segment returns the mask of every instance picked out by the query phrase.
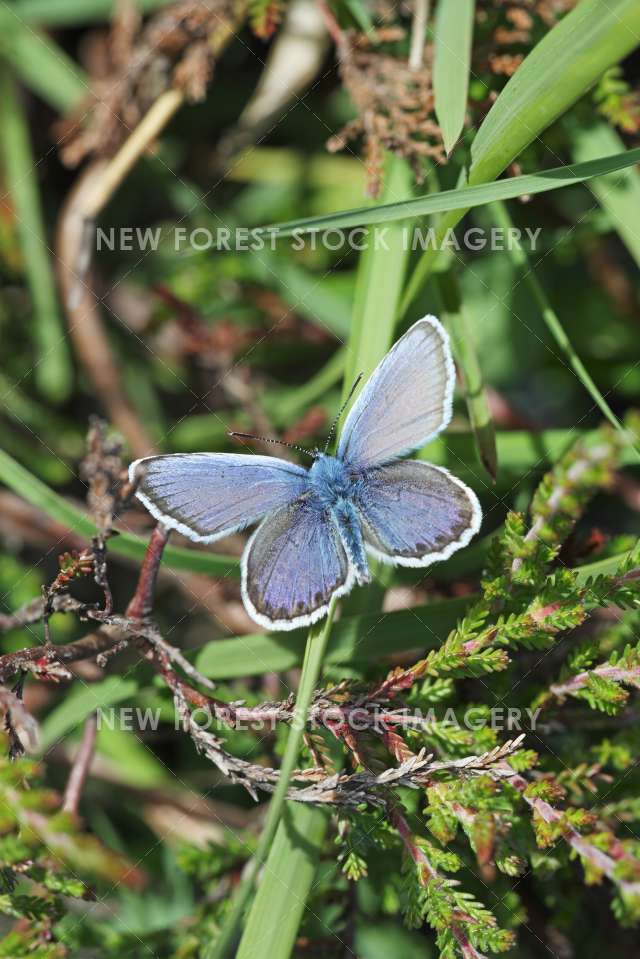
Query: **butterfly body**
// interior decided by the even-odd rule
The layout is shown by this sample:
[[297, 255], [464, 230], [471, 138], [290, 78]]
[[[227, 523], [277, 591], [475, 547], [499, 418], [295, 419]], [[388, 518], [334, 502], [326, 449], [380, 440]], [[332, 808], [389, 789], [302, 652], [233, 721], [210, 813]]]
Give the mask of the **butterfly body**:
[[450, 422], [455, 374], [447, 334], [435, 317], [425, 317], [409, 329], [380, 363], [356, 399], [346, 419], [335, 456], [318, 452], [310, 469], [273, 457], [217, 453], [184, 454], [150, 457], [131, 464], [129, 477], [138, 484], [137, 496], [159, 521], [199, 542], [208, 543], [260, 521], [242, 557], [242, 595], [247, 610], [256, 621], [267, 628], [287, 630], [310, 624], [327, 614], [331, 599], [348, 593], [355, 584], [371, 581], [368, 555], [395, 565], [423, 567], [444, 559], [468, 543], [480, 526], [481, 510], [474, 492], [447, 470], [419, 460], [399, 459], [436, 436]]
[[371, 580], [360, 519], [355, 504], [355, 500], [362, 481], [360, 475], [339, 458], [319, 453], [309, 472], [309, 477], [312, 497], [328, 515], [337, 528], [341, 539], [354, 571], [356, 582], [363, 584]]

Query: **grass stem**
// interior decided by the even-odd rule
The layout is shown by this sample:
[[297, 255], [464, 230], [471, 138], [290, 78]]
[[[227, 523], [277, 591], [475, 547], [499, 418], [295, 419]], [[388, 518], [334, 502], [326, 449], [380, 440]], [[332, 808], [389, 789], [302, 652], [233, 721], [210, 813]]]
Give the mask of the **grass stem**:
[[319, 680], [324, 657], [331, 630], [336, 603], [333, 599], [326, 619], [311, 628], [308, 635], [293, 719], [290, 727], [277, 785], [272, 797], [264, 826], [255, 852], [236, 891], [230, 911], [220, 937], [205, 954], [205, 959], [225, 959], [235, 940], [238, 928], [253, 891], [259, 869], [265, 862], [283, 812], [291, 777], [297, 763], [312, 697]]

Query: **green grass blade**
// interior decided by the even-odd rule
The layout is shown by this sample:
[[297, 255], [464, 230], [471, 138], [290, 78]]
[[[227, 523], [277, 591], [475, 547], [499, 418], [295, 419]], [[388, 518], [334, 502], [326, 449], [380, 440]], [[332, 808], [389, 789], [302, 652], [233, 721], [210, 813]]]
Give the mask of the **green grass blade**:
[[604, 575], [613, 575], [619, 571], [624, 569], [634, 556], [637, 557], [638, 546], [640, 541], [638, 541], [630, 550], [607, 558], [584, 565], [576, 569], [576, 580], [579, 585], [584, 585], [591, 579]]
[[0, 125], [2, 129], [1, 147], [8, 189], [14, 205], [25, 263], [25, 270], [33, 307], [33, 337], [38, 356], [34, 361], [35, 378], [41, 394], [51, 401], [60, 402], [68, 396], [72, 386], [72, 374], [63, 323], [58, 306], [55, 283], [41, 208], [36, 172], [38, 168], [32, 152], [28, 129], [16, 85], [8, 68], [0, 64]]
[[[435, 600], [423, 607], [384, 614], [371, 612], [355, 616], [344, 616], [334, 624], [325, 659], [325, 663], [359, 665], [364, 666], [402, 650], [417, 650], [432, 643], [436, 645], [442, 642], [464, 610], [467, 600], [457, 599]], [[297, 630], [286, 634], [265, 635], [260, 634], [213, 641], [202, 648], [197, 659], [197, 666], [204, 674], [216, 679], [229, 679], [250, 674], [261, 675], [267, 672], [281, 672], [300, 666], [304, 650], [304, 631]]]
[[[46, 402], [35, 399], [17, 387], [11, 377], [0, 373], [0, 399], [3, 416], [13, 421], [19, 427], [27, 427], [35, 436], [39, 432], [47, 437], [47, 445], [57, 456], [79, 458], [83, 454], [84, 440], [79, 430], [62, 416], [47, 406]], [[71, 475], [71, 469], [58, 459], [58, 465], [66, 474]]]
[[[406, 241], [406, 230], [410, 221], [399, 221], [385, 227], [382, 239], [371, 230], [368, 235], [369, 242], [361, 256], [357, 275], [351, 332], [345, 365], [342, 398], [344, 404], [356, 379], [362, 374], [364, 383], [393, 343], [399, 303], [409, 258], [410, 245]], [[388, 155], [381, 204], [389, 200], [401, 200], [411, 195], [413, 179], [412, 173], [406, 160]], [[381, 602], [391, 574], [391, 568], [374, 563], [371, 568], [373, 581], [368, 589], [354, 591], [345, 601], [344, 608], [354, 613]]]
[[[0, 449], [0, 481], [19, 495], [73, 532], [88, 539], [96, 534], [96, 528], [89, 518], [22, 466], [5, 451]], [[172, 568], [218, 576], [239, 578], [239, 561], [233, 557], [218, 555], [213, 553], [172, 547], [167, 547], [164, 552], [163, 563]], [[123, 532], [109, 540], [109, 552], [142, 561], [146, 551], [147, 543], [146, 538]]]
[[[384, 223], [442, 213], [454, 213], [453, 226], [467, 210], [497, 200], [503, 200], [541, 193], [570, 186], [632, 166], [640, 162], [640, 147], [619, 154], [614, 157], [605, 157], [586, 163], [561, 166], [488, 184], [469, 186], [376, 207], [367, 206], [320, 216], [302, 218], [256, 229], [256, 236], [273, 234], [277, 239], [321, 230]], [[451, 226], [447, 217], [438, 226], [438, 234], [441, 238]]]
[[306, 317], [322, 329], [329, 330], [340, 339], [345, 338], [349, 333], [351, 299], [349, 289], [336, 288], [335, 278], [325, 277], [321, 280], [315, 275], [295, 263], [280, 257], [270, 250], [264, 250], [260, 252], [261, 268], [265, 284], [277, 289], [281, 297], [292, 309]]
[[543, 131], [594, 85], [605, 71], [632, 51], [640, 42], [640, 4], [635, 0], [581, 0], [534, 48], [506, 85], [484, 121], [472, 145], [472, 163], [468, 180], [472, 184], [493, 180]]
[[[347, 396], [357, 376], [362, 373], [366, 380], [392, 343], [394, 330], [407, 261], [407, 251], [403, 239], [404, 223], [398, 222], [386, 228], [383, 248], [370, 241], [361, 255], [357, 277], [351, 329], [344, 372], [343, 399]], [[381, 199], [382, 208], [390, 199], [405, 201], [411, 194], [412, 175], [407, 163], [392, 156], [387, 163], [384, 189]], [[374, 219], [368, 222], [377, 222], [375, 216], [381, 207], [375, 206], [369, 209]]]
[[[111, 18], [117, 9], [117, 0], [17, 0], [12, 6], [16, 16], [28, 23], [36, 23], [49, 27], [57, 27], [103, 21]], [[171, 0], [137, 0], [136, 7], [142, 12], [151, 12], [164, 6], [168, 6]]]
[[[635, 0], [583, 0], [537, 44], [504, 88], [480, 128], [472, 146], [472, 162], [469, 174], [469, 188], [494, 181], [521, 152], [590, 88], [608, 68], [626, 56], [640, 41], [640, 4]], [[433, 266], [438, 253], [431, 249], [423, 254], [408, 283], [402, 306], [403, 314], [418, 294]], [[464, 210], [459, 208], [442, 219], [438, 229], [438, 237], [443, 238], [462, 218]], [[508, 199], [507, 195], [493, 198]]]
[[[274, 860], [281, 864], [274, 881], [269, 883], [269, 895], [262, 895], [261, 890], [266, 887], [264, 880], [256, 897], [236, 959], [256, 959], [263, 957], [289, 956], [292, 951], [305, 907], [305, 900], [300, 892], [310, 888], [318, 867], [318, 850], [322, 848], [329, 818], [328, 813], [324, 810], [297, 803], [294, 808], [290, 805], [286, 808], [281, 826], [276, 835], [272, 848]], [[265, 880], [270, 879], [267, 872]]]
[[[262, 914], [266, 909], [280, 925], [285, 919], [284, 912], [276, 913], [276, 902], [282, 908], [278, 895], [283, 884], [290, 894], [293, 887], [286, 885], [282, 873], [283, 868], [297, 874], [300, 855], [299, 843], [293, 842], [288, 860], [281, 860], [279, 851], [283, 845], [282, 834], [287, 828], [281, 821], [291, 777], [297, 763], [309, 709], [321, 673], [324, 657], [332, 626], [336, 603], [334, 598], [325, 620], [311, 627], [308, 633], [303, 664], [292, 721], [290, 725], [278, 782], [270, 802], [266, 820], [254, 855], [233, 898], [233, 903], [220, 937], [205, 953], [205, 959], [224, 959], [232, 945], [250, 897], [260, 867], [265, 865], [265, 871], [236, 956], [244, 954], [255, 955], [255, 913]], [[295, 831], [301, 826], [294, 803], [289, 810], [289, 822]], [[306, 896], [300, 898], [300, 913], [303, 909]], [[274, 845], [276, 832], [281, 836]], [[272, 955], [289, 955], [280, 951]]]
[[434, 28], [434, 57], [433, 80], [435, 100], [435, 112], [442, 132], [446, 153], [450, 154], [462, 132], [467, 103], [475, 7], [475, 0], [438, 0]]
[[351, 14], [362, 32], [367, 33], [375, 29], [375, 24], [367, 5], [363, 0], [344, 0], [344, 4]]
[[[523, 281], [528, 287], [535, 302], [538, 306], [546, 324], [568, 364], [608, 421], [623, 434], [626, 440], [635, 444], [629, 432], [618, 419], [579, 358], [556, 313], [538, 279], [526, 252], [517, 239], [509, 245], [509, 254], [522, 272]], [[497, 203], [490, 207], [496, 224], [503, 229], [513, 229], [513, 222], [505, 204]]]
[[[119, 728], [115, 709], [113, 715], [108, 710], [97, 732], [96, 753], [107, 759], [117, 778], [128, 786], [149, 789], [165, 787], [171, 782], [172, 776], [164, 762], [158, 759], [147, 745], [133, 730]], [[143, 700], [141, 696], [136, 698], [136, 705]]]
[[65, 695], [64, 700], [49, 713], [42, 725], [39, 745], [41, 750], [45, 751], [80, 724], [91, 713], [101, 708], [107, 708], [134, 696], [138, 688], [138, 683], [133, 679], [127, 679], [117, 676], [111, 676], [100, 682], [77, 685]]
[[[637, 265], [640, 265], [640, 172], [636, 166], [611, 176], [591, 181], [588, 185], [602, 208], [609, 216], [613, 227], [618, 233]], [[573, 155], [578, 162], [586, 161], [598, 156], [612, 155], [625, 146], [617, 132], [605, 123], [601, 122], [591, 127], [577, 129], [572, 133], [573, 147]]]
[[65, 113], [74, 107], [84, 97], [89, 93], [88, 81], [76, 63], [56, 44], [48, 36], [36, 32], [17, 18], [7, 21], [6, 28], [0, 31], [0, 53], [12, 66], [16, 74], [25, 85], [58, 112]]
[[[581, 437], [588, 442], [591, 432], [573, 428], [549, 430], [540, 432], [518, 431], [497, 431], [496, 436], [498, 461], [500, 465], [499, 479], [506, 479], [507, 487], [512, 485], [515, 478], [521, 478], [524, 472], [530, 472], [533, 478], [552, 465]], [[422, 450], [419, 457], [439, 465], [447, 466], [469, 482], [475, 473], [463, 465], [473, 459], [473, 436], [468, 433], [447, 432], [446, 437], [439, 437]], [[621, 465], [633, 465], [637, 462], [635, 451], [627, 446], [621, 453]]]
[[439, 292], [443, 303], [443, 319], [451, 336], [453, 351], [461, 378], [469, 417], [480, 461], [489, 474], [492, 481], [496, 480], [498, 463], [497, 456], [495, 430], [488, 402], [474, 340], [474, 332], [462, 305], [455, 277], [451, 269], [445, 273], [439, 273], [437, 279]]

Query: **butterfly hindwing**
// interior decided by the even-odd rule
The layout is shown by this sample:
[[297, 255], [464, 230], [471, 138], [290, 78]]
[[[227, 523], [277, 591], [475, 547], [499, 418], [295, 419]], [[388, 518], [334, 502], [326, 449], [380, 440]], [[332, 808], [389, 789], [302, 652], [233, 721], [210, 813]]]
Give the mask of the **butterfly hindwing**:
[[446, 427], [450, 419], [455, 378], [455, 372], [447, 333], [435, 317], [427, 316], [415, 323], [399, 340], [378, 366], [359, 395], [346, 420], [338, 448], [338, 457], [356, 466], [364, 468], [383, 464], [422, 446]]
[[239, 454], [209, 453], [193, 453], [150, 457], [132, 462], [129, 472], [130, 479], [138, 482], [137, 496], [152, 514], [167, 527], [177, 530], [195, 541], [210, 543], [261, 519], [268, 513], [293, 501], [308, 488], [308, 472], [301, 467], [273, 457]]
[[407, 460], [393, 463], [367, 471], [359, 484], [356, 503], [361, 519], [365, 542], [369, 551], [382, 560], [405, 566], [424, 566], [446, 558], [469, 542], [480, 526], [482, 512], [474, 492], [446, 470], [421, 461]]
[[353, 584], [353, 577], [344, 547], [330, 512], [311, 502], [308, 496], [278, 510], [263, 521], [250, 540], [243, 556], [242, 571], [242, 596], [252, 618], [265, 627], [287, 630], [312, 623], [326, 614], [332, 596], [347, 593]]

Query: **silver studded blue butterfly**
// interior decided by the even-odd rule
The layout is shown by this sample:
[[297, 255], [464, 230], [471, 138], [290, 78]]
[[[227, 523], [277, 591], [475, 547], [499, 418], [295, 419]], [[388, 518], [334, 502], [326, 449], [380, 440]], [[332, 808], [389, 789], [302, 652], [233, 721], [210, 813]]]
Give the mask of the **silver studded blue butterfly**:
[[436, 318], [428, 315], [414, 324], [385, 356], [360, 393], [346, 419], [335, 457], [317, 451], [310, 469], [270, 456], [222, 453], [173, 454], [148, 457], [131, 463], [129, 478], [138, 482], [137, 496], [156, 519], [193, 540], [207, 544], [259, 522], [242, 556], [242, 597], [250, 616], [268, 629], [288, 630], [315, 622], [326, 614], [332, 597], [347, 594], [355, 584], [370, 581], [367, 554], [394, 565], [422, 567], [444, 559], [467, 544], [480, 527], [481, 510], [475, 493], [445, 469], [420, 461], [398, 459], [436, 437], [450, 422], [455, 372], [447, 333]]

